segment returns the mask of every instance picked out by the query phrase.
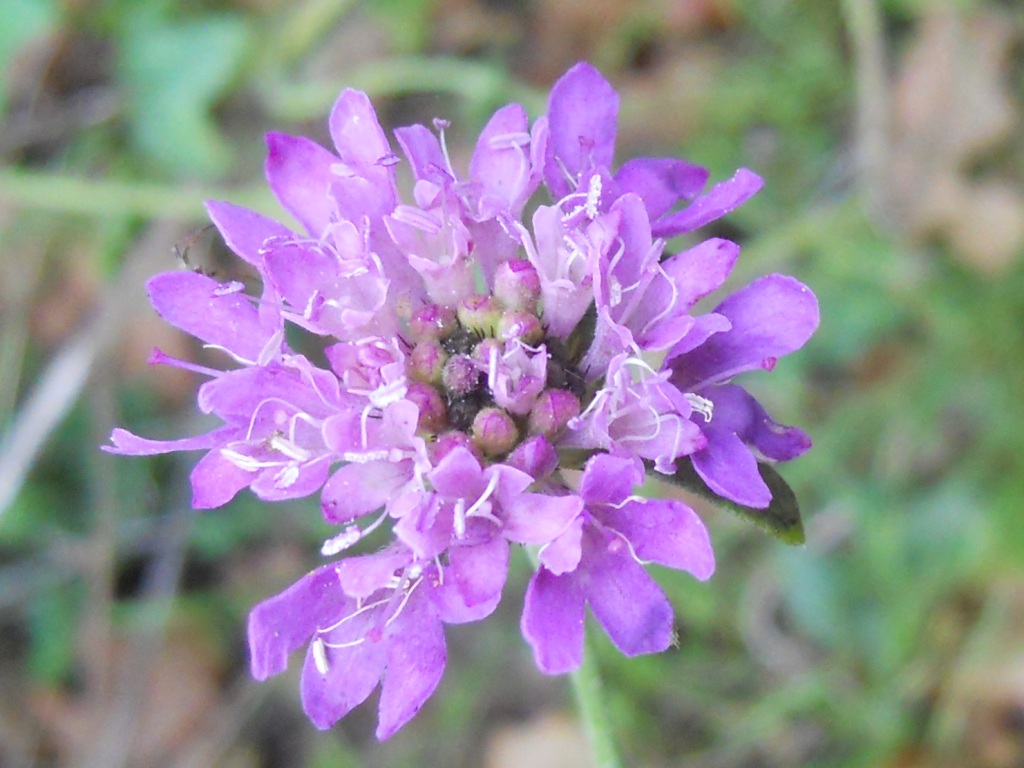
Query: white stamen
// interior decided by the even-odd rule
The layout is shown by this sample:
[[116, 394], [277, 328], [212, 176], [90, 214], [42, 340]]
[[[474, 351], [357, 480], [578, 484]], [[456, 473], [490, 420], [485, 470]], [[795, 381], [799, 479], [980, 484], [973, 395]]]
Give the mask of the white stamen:
[[353, 524], [349, 526], [341, 533], [325, 541], [321, 548], [321, 555], [325, 557], [331, 557], [347, 549], [359, 541], [364, 535], [358, 525]]
[[[499, 473], [495, 470], [489, 479], [488, 483], [480, 498], [464, 513], [467, 518], [474, 515], [487, 518], [497, 523], [501, 523], [489, 513], [491, 505], [487, 502], [496, 489], [499, 482]], [[483, 508], [486, 503], [486, 509]]]
[[602, 189], [602, 182], [599, 174], [594, 174], [590, 179], [585, 206], [586, 214], [591, 220], [596, 219], [599, 213], [599, 205]]
[[466, 529], [465, 504], [465, 499], [459, 497], [455, 504], [453, 526], [456, 537], [460, 539], [464, 537]]
[[289, 488], [297, 481], [300, 475], [299, 467], [293, 463], [287, 465], [283, 468], [275, 475], [273, 483], [276, 488]]
[[326, 676], [329, 671], [329, 665], [326, 653], [325, 643], [320, 637], [316, 637], [313, 641], [311, 647], [314, 663], [320, 674]]
[[241, 292], [245, 290], [244, 284], [238, 281], [232, 281], [220, 285], [212, 291], [212, 295], [216, 297], [221, 297], [232, 294]]
[[683, 395], [690, 404], [692, 409], [700, 414], [704, 417], [705, 423], [710, 423], [712, 419], [714, 406], [713, 402], [696, 394], [688, 392]]

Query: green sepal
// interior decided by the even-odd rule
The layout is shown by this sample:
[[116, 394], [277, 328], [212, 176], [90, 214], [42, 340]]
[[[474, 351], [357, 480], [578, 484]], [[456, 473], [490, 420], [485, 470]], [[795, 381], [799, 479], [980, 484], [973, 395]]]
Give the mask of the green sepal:
[[782, 477], [770, 464], [758, 462], [760, 475], [771, 491], [772, 499], [768, 507], [762, 509], [746, 506], [722, 497], [710, 489], [698, 475], [689, 459], [683, 459], [677, 463], [674, 475], [655, 475], [661, 479], [695, 494], [719, 506], [727, 508], [742, 517], [753, 522], [784, 543], [796, 545], [805, 543], [805, 535], [797, 499], [793, 491]]

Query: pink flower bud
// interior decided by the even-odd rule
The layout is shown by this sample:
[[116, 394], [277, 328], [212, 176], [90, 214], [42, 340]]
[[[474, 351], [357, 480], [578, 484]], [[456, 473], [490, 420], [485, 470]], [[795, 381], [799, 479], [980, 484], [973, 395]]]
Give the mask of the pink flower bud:
[[567, 425], [570, 420], [580, 414], [580, 402], [576, 396], [569, 391], [558, 389], [548, 389], [540, 394], [530, 413], [528, 421], [528, 429], [531, 434], [538, 434], [550, 437], [556, 434]]
[[445, 427], [447, 423], [447, 414], [444, 400], [434, 387], [419, 381], [409, 382], [406, 399], [414, 403], [419, 409], [418, 431], [436, 433]]
[[519, 339], [526, 344], [533, 345], [539, 344], [543, 338], [543, 329], [539, 319], [534, 315], [522, 310], [510, 310], [502, 314], [497, 326], [497, 337], [503, 340]]
[[498, 266], [494, 281], [494, 296], [508, 309], [519, 310], [533, 314], [536, 310], [541, 293], [540, 278], [535, 268], [528, 261], [521, 259], [511, 259]]
[[496, 456], [509, 452], [517, 441], [519, 436], [517, 427], [511, 417], [503, 410], [493, 407], [488, 407], [480, 410], [474, 419], [471, 430], [474, 442], [486, 456]]
[[457, 317], [463, 328], [480, 333], [487, 336], [493, 336], [501, 315], [501, 306], [494, 297], [477, 295], [462, 300], [459, 304], [457, 311]]
[[441, 377], [444, 388], [454, 396], [459, 397], [470, 393], [476, 389], [479, 384], [481, 373], [477, 365], [468, 355], [454, 355], [445, 363]]
[[437, 340], [451, 333], [456, 328], [455, 313], [451, 308], [435, 304], [428, 304], [416, 310], [409, 321], [409, 335], [414, 342], [429, 340]]
[[408, 375], [412, 379], [436, 385], [441, 383], [444, 366], [448, 359], [448, 355], [437, 341], [426, 340], [418, 343], [409, 356], [406, 367]]

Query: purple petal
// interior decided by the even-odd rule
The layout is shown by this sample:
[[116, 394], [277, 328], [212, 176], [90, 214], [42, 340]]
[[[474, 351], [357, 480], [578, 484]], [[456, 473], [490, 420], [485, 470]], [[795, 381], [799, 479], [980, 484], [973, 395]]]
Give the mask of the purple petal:
[[342, 467], [325, 482], [321, 499], [323, 513], [326, 520], [332, 523], [343, 523], [380, 509], [396, 491], [409, 478], [409, 470], [404, 463], [393, 463], [386, 461], [374, 461], [366, 463], [353, 463]]
[[728, 319], [733, 327], [728, 331], [712, 335], [704, 344], [681, 356], [669, 353], [673, 359], [671, 367], [677, 372], [671, 381], [684, 390], [698, 389], [706, 383], [725, 380], [741, 372], [759, 368], [771, 369], [778, 358], [801, 347], [818, 327], [819, 312], [817, 299], [809, 288], [793, 278], [781, 275], [769, 275], [759, 279], [725, 299], [714, 311]]
[[[273, 364], [263, 367], [249, 367], [230, 371], [203, 384], [196, 399], [200, 410], [205, 413], [214, 413], [226, 420], [234, 420], [247, 425], [257, 409], [264, 418], [285, 420], [297, 411], [324, 416], [328, 411], [321, 399], [321, 393], [328, 393], [329, 381], [318, 380], [316, 390], [305, 380], [301, 380], [294, 369]], [[267, 407], [270, 402], [277, 408]]]
[[718, 238], [711, 238], [666, 260], [662, 265], [676, 285], [678, 293], [677, 304], [688, 310], [705, 296], [721, 287], [731, 271], [739, 255], [739, 246], [731, 241]]
[[358, 600], [364, 600], [377, 591], [388, 586], [394, 578], [396, 572], [410, 563], [412, 559], [410, 552], [404, 548], [393, 546], [375, 553], [344, 558], [336, 567], [339, 582], [342, 589], [347, 595]]
[[291, 240], [296, 238], [296, 234], [283, 225], [252, 210], [223, 201], [207, 200], [205, 204], [209, 216], [231, 250], [251, 265], [262, 268], [263, 250], [268, 240], [278, 239]]
[[615, 180], [619, 195], [634, 192], [642, 198], [651, 220], [655, 220], [671, 209], [680, 198], [692, 199], [700, 193], [707, 181], [709, 175], [707, 169], [678, 159], [645, 157], [629, 160], [615, 173]]
[[635, 560], [624, 542], [615, 537], [609, 541], [598, 541], [595, 535], [589, 544], [585, 542], [585, 560], [590, 574], [585, 587], [587, 600], [595, 616], [617, 648], [627, 656], [664, 651], [671, 643], [673, 634], [673, 612], [670, 604], [657, 584]]
[[776, 423], [755, 398], [738, 385], [720, 385], [707, 391], [707, 395], [713, 400], [714, 418], [721, 428], [726, 428], [738, 435], [745, 443], [754, 445], [763, 456], [776, 461], [788, 461], [805, 453], [811, 446], [811, 440], [802, 430]]
[[540, 549], [538, 556], [540, 563], [553, 574], [558, 575], [574, 571], [579, 564], [582, 556], [582, 536], [585, 520], [584, 516], [578, 516], [568, 527], [564, 532]]
[[272, 132], [267, 134], [268, 153], [265, 169], [270, 187], [282, 206], [298, 220], [313, 237], [319, 238], [327, 228], [335, 211], [335, 205], [328, 192], [335, 177], [331, 167], [338, 163], [337, 157], [309, 139]]
[[719, 495], [744, 505], [760, 509], [768, 506], [771, 500], [771, 492], [760, 475], [756, 459], [750, 450], [738, 436], [724, 427], [717, 427], [713, 417], [711, 422], [703, 427], [708, 440], [706, 448], [691, 455], [694, 468], [711, 490]]
[[[385, 668], [387, 647], [381, 640], [377, 626], [380, 620], [380, 611], [352, 615], [356, 609], [355, 604], [347, 603], [345, 613], [350, 615], [344, 626], [344, 630], [325, 633], [321, 662], [327, 665], [325, 669], [320, 668], [312, 644], [308, 650], [302, 671], [301, 692], [304, 711], [317, 728], [326, 730], [368, 698], [379, 682]], [[340, 611], [332, 616], [325, 616], [323, 624], [328, 625], [343, 615]]]
[[631, 459], [603, 454], [599, 454], [589, 459], [585, 467], [580, 486], [580, 494], [588, 505], [617, 504], [633, 493], [634, 487], [643, 481], [642, 473], [638, 470], [636, 462]]
[[101, 450], [112, 454], [123, 455], [158, 455], [177, 451], [206, 450], [222, 445], [237, 435], [237, 429], [232, 426], [224, 426], [210, 432], [196, 436], [166, 441], [143, 438], [121, 428], [115, 428], [112, 432], [110, 438], [112, 445], [101, 446]]
[[421, 123], [395, 129], [395, 136], [411, 164], [415, 179], [424, 179], [437, 180], [438, 176], [448, 177], [447, 165], [438, 137]]
[[580, 174], [591, 168], [609, 167], [613, 159], [619, 103], [619, 96], [606, 79], [593, 67], [584, 61], [575, 65], [555, 83], [550, 93], [548, 115], [548, 133], [544, 164], [544, 177], [555, 198], [563, 197], [576, 189]]
[[523, 203], [532, 191], [529, 152], [529, 121], [525, 110], [520, 104], [509, 104], [496, 112], [481, 133], [471, 160], [469, 171], [471, 180], [480, 185], [481, 215], [489, 217], [501, 212], [511, 210], [518, 214]]
[[342, 614], [346, 604], [346, 597], [340, 588], [334, 567], [327, 565], [306, 575], [283, 592], [256, 605], [250, 613], [248, 621], [248, 638], [252, 676], [259, 680], [264, 680], [283, 671], [287, 667], [288, 657], [295, 650], [305, 644], [321, 624], [329, 624]]
[[501, 533], [508, 539], [523, 544], [546, 544], [566, 530], [569, 525], [583, 511], [583, 500], [577, 495], [553, 496], [543, 494], [529, 493], [520, 495], [509, 511], [509, 516]]
[[387, 739], [416, 714], [436, 688], [443, 674], [446, 661], [446, 647], [442, 623], [436, 614], [430, 601], [415, 594], [391, 626], [387, 646], [387, 670], [383, 681], [379, 709], [379, 720], [376, 735], [379, 740]]
[[556, 452], [547, 439], [539, 435], [527, 439], [516, 448], [506, 459], [506, 464], [525, 472], [536, 480], [542, 479], [553, 473], [558, 466], [558, 458]]
[[446, 574], [451, 576], [468, 609], [484, 603], [495, 603], [505, 583], [509, 561], [509, 543], [499, 536], [494, 536], [482, 543], [468, 546], [453, 546], [448, 550], [449, 564]]
[[352, 89], [345, 89], [334, 104], [329, 120], [329, 128], [333, 142], [343, 164], [369, 181], [376, 182], [393, 193], [394, 174], [391, 148], [384, 132], [380, 126], [370, 99], [365, 93]]
[[152, 304], [160, 316], [169, 323], [208, 344], [220, 347], [245, 360], [256, 361], [271, 335], [261, 326], [257, 310], [246, 295], [240, 292], [224, 293], [222, 284], [204, 275], [187, 270], [157, 274], [147, 282], [147, 290]]
[[601, 522], [623, 535], [630, 543], [639, 558], [689, 572], [701, 581], [709, 578], [714, 570], [714, 557], [706, 527], [695, 512], [683, 503], [673, 500], [645, 499], [628, 503], [620, 508], [604, 508], [601, 513]]
[[585, 603], [583, 593], [575, 574], [554, 575], [542, 566], [533, 577], [526, 591], [521, 627], [523, 635], [532, 648], [536, 664], [541, 671], [547, 674], [563, 674], [577, 669], [582, 662], [583, 654]]
[[328, 478], [330, 463], [325, 459], [296, 466], [290, 464], [279, 468], [263, 469], [251, 484], [251, 489], [258, 498], [265, 501], [279, 501], [306, 497], [320, 489]]
[[213, 509], [227, 503], [241, 490], [249, 485], [256, 475], [239, 467], [221, 454], [220, 450], [215, 449], [206, 454], [195, 466], [189, 476], [193, 490], [192, 503], [193, 509]]
[[703, 344], [712, 334], [728, 331], [731, 327], [731, 323], [724, 316], [713, 313], [693, 317], [693, 323], [682, 338], [677, 342], [667, 354], [663, 363], [663, 370], [672, 367], [669, 363], [675, 358], [680, 356]]
[[653, 223], [653, 236], [669, 238], [694, 230], [724, 216], [739, 206], [755, 194], [763, 185], [763, 180], [751, 171], [741, 168], [728, 180], [715, 185], [708, 193], [697, 198], [686, 208], [676, 213], [665, 216]]

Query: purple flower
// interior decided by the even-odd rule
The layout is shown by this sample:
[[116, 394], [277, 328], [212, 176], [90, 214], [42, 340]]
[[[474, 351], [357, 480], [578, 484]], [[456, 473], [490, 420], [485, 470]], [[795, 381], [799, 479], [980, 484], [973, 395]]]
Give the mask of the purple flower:
[[590, 606], [600, 624], [621, 652], [629, 656], [665, 650], [673, 640], [673, 612], [667, 599], [641, 565], [648, 561], [689, 572], [700, 580], [708, 579], [714, 570], [714, 560], [707, 532], [697, 515], [682, 502], [647, 499], [633, 495], [634, 487], [643, 482], [643, 472], [631, 460], [600, 454], [588, 460], [578, 492], [585, 508], [571, 527], [540, 550], [541, 565], [528, 587], [522, 622], [523, 634], [533, 648], [538, 667], [551, 675], [574, 670], [582, 661], [585, 604]]
[[[301, 137], [269, 134], [266, 174], [276, 198], [301, 226], [298, 231], [226, 202], [210, 201], [207, 208], [225, 243], [260, 274], [260, 295], [188, 271], [157, 275], [147, 286], [159, 315], [221, 355], [222, 368], [203, 367], [155, 353], [153, 361], [194, 370], [208, 377], [198, 392], [198, 407], [223, 423], [204, 435], [162, 442], [115, 429], [109, 452], [140, 455], [186, 450], [205, 451], [190, 476], [196, 508], [217, 508], [246, 487], [267, 502], [319, 494], [322, 515], [337, 530], [320, 548], [328, 562], [251, 611], [249, 629], [252, 673], [261, 680], [284, 670], [293, 651], [306, 647], [301, 690], [305, 709], [317, 727], [328, 728], [381, 686], [378, 737], [386, 739], [411, 718], [434, 692], [446, 663], [444, 624], [483, 620], [503, 595], [512, 545], [530, 548], [539, 564], [526, 594], [522, 628], [542, 671], [559, 674], [579, 666], [587, 605], [616, 645], [628, 655], [661, 651], [672, 641], [672, 608], [643, 566], [651, 561], [707, 579], [715, 566], [707, 533], [694, 511], [678, 501], [651, 500], [635, 495], [649, 467], [669, 478], [688, 459], [717, 494], [746, 503], [765, 500], [753, 451], [774, 461], [793, 458], [809, 445], [801, 431], [779, 427], [731, 377], [800, 347], [818, 322], [813, 293], [790, 278], [768, 277], [726, 300], [712, 314], [692, 315], [696, 302], [722, 285], [738, 255], [738, 245], [714, 238], [667, 256], [664, 240], [717, 219], [757, 191], [761, 180], [746, 170], [704, 193], [707, 171], [678, 159], [642, 158], [612, 167], [619, 98], [608, 82], [588, 64], [577, 64], [553, 87], [547, 115], [531, 123], [519, 104], [500, 108], [484, 129], [465, 173], [453, 168], [444, 141], [445, 121], [399, 128], [395, 136], [414, 177], [409, 195], [398, 190], [395, 155], [366, 94], [346, 89], [330, 114], [331, 151]], [[298, 353], [287, 341], [303, 333], [320, 341], [320, 364]], [[578, 488], [563, 470], [584, 470]], [[550, 196], [526, 207], [543, 186]]]
[[698, 420], [708, 443], [690, 456], [696, 471], [715, 493], [744, 505], [757, 508], [767, 507], [773, 496], [758, 471], [756, 454], [778, 462], [798, 457], [811, 447], [810, 438], [800, 429], [777, 424], [748, 392], [738, 385], [726, 383], [739, 373], [757, 369], [772, 370], [779, 357], [801, 348], [819, 325], [818, 301], [809, 288], [793, 278], [780, 275], [770, 275], [757, 280], [724, 300], [708, 317], [704, 330], [695, 329], [698, 339], [684, 339], [667, 355], [666, 368], [672, 372], [670, 382], [693, 393], [702, 403]]

